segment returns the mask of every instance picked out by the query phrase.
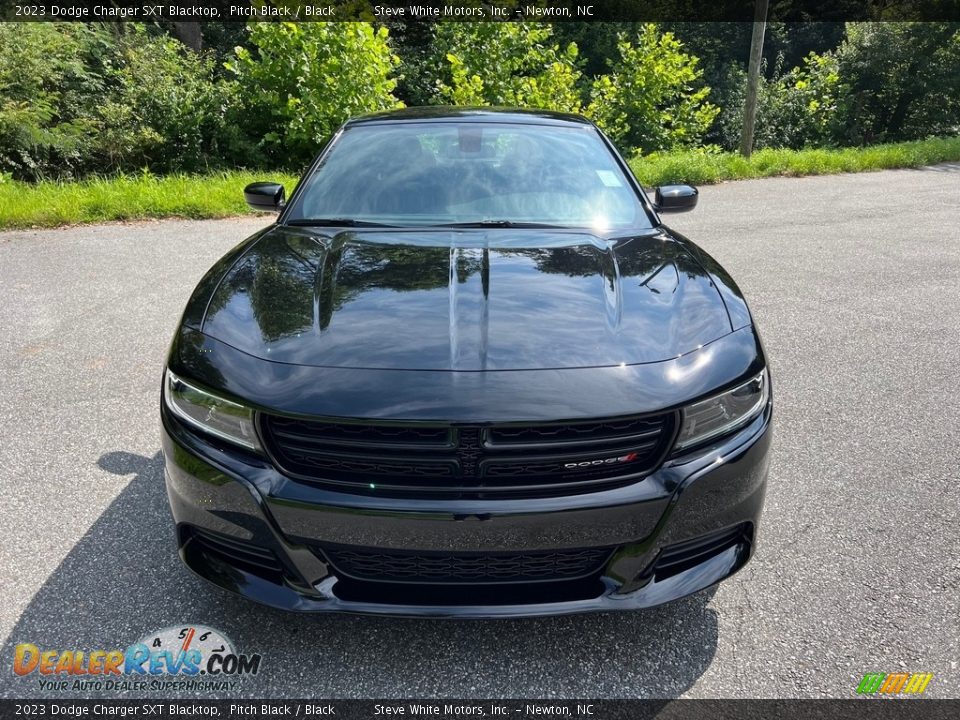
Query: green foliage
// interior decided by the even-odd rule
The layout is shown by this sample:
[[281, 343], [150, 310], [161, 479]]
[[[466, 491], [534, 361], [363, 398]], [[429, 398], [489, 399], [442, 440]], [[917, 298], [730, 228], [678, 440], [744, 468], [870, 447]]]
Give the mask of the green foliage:
[[20, 23], [0, 23], [0, 172], [11, 172], [15, 177], [33, 179], [51, 175], [71, 175], [86, 170], [88, 165], [87, 145], [96, 137], [98, 128], [95, 111], [103, 95], [105, 86], [105, 70], [95, 59], [109, 42], [109, 34], [100, 27], [76, 24]]
[[108, 172], [149, 166], [153, 171], [198, 170], [218, 160], [236, 130], [225, 121], [225, 108], [230, 102], [231, 86], [217, 79], [214, 59], [187, 51], [182, 44], [166, 36], [148, 33], [143, 26], [130, 24], [121, 29], [75, 23], [0, 24], [0, 169], [22, 179], [68, 178], [93, 172]]
[[841, 80], [840, 103], [836, 139], [843, 144], [867, 144], [882, 141], [960, 133], [960, 23], [909, 23], [879, 22], [875, 23], [847, 23], [847, 38], [837, 50], [838, 69]]
[[692, 146], [699, 143], [720, 110], [706, 100], [711, 89], [697, 86], [702, 73], [697, 59], [685, 53], [682, 44], [670, 33], [660, 33], [655, 25], [646, 23], [632, 43], [624, 35], [618, 38], [619, 59], [611, 62], [611, 74], [600, 76], [594, 81], [588, 113], [617, 143], [646, 152]]
[[[906, 140], [960, 133], [960, 27], [955, 23], [847, 23], [847, 38], [835, 52], [808, 55], [800, 66], [783, 73], [779, 61], [768, 78], [760, 77], [755, 147], [793, 147], [863, 145], [887, 141]], [[737, 146], [742, 120], [745, 72], [732, 68], [724, 82], [726, 105], [719, 121], [721, 143], [728, 148]]]
[[443, 64], [435, 52], [434, 39], [434, 24], [425, 22], [397, 22], [388, 24], [390, 31], [389, 41], [400, 62], [397, 71], [397, 87], [394, 94], [407, 106], [420, 106], [438, 103], [436, 84], [439, 69]]
[[[798, 148], [831, 145], [838, 120], [836, 115], [840, 82], [836, 57], [829, 53], [821, 55], [810, 53], [803, 61], [802, 65], [784, 73], [778, 63], [773, 72], [773, 79], [768, 79], [761, 74], [758, 90], [757, 117], [754, 140], [754, 148], [773, 147]], [[742, 70], [732, 69], [726, 82], [731, 89], [727, 94], [729, 103], [719, 118], [721, 142], [725, 148], [738, 147], [743, 118], [746, 75]]]
[[249, 26], [249, 39], [254, 48], [237, 47], [235, 59], [228, 65], [242, 89], [243, 117], [252, 125], [253, 135], [260, 138], [269, 160], [287, 166], [307, 162], [343, 121], [351, 116], [403, 106], [392, 94], [397, 81], [391, 76], [400, 61], [389, 48], [387, 28], [374, 29], [369, 23], [345, 22], [272, 23], [252, 22]]
[[543, 108], [578, 113], [581, 108], [581, 98], [577, 86], [581, 74], [578, 68], [578, 48], [573, 42], [564, 48], [549, 42], [553, 34], [552, 26], [541, 23], [512, 22], [479, 22], [475, 23], [437, 23], [434, 39], [435, 52], [442, 62], [443, 74], [435, 80], [439, 101], [453, 105]]
[[220, 156], [224, 144], [228, 146], [234, 129], [226, 120], [225, 108], [230, 104], [235, 87], [216, 78], [216, 64], [212, 54], [199, 54], [189, 51], [179, 42], [167, 36], [151, 36], [141, 27], [134, 26], [119, 42], [115, 58], [117, 65], [110, 74], [112, 90], [98, 112], [102, 129], [97, 142], [100, 169], [112, 170], [146, 166], [157, 172], [201, 169]]

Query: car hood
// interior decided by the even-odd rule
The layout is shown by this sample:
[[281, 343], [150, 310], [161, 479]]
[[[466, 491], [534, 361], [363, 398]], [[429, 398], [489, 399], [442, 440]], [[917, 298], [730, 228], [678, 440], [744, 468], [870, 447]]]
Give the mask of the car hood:
[[721, 297], [709, 274], [665, 231], [610, 240], [583, 232], [560, 230], [503, 229], [319, 231], [279, 225], [259, 238], [228, 270], [208, 301], [201, 329], [207, 335], [251, 355], [276, 362], [327, 367], [465, 371], [570, 368], [629, 365], [677, 358], [733, 331]]

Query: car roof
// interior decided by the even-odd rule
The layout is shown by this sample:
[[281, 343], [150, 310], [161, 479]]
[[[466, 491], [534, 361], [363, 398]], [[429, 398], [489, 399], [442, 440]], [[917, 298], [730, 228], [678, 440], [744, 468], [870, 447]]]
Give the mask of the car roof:
[[350, 119], [345, 123], [345, 127], [367, 124], [376, 124], [430, 121], [436, 122], [513, 123], [522, 124], [541, 125], [594, 126], [590, 121], [579, 115], [546, 110], [491, 107], [420, 106], [370, 114]]

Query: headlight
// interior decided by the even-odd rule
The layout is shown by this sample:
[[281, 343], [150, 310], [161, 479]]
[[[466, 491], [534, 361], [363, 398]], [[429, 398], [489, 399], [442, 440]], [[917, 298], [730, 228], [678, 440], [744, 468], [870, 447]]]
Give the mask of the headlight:
[[167, 406], [173, 414], [188, 424], [201, 430], [246, 448], [259, 451], [261, 448], [254, 429], [253, 412], [250, 408], [214, 395], [193, 385], [167, 370], [164, 385], [164, 395]]
[[743, 384], [717, 396], [695, 403], [682, 410], [682, 422], [675, 449], [681, 449], [695, 445], [727, 433], [745, 425], [762, 412], [769, 399], [769, 379], [766, 369], [760, 374]]

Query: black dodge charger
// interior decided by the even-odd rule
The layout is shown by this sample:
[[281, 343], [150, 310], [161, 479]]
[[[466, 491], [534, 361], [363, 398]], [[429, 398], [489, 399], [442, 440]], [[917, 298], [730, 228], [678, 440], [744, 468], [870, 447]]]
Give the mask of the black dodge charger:
[[164, 371], [161, 411], [167, 486], [181, 557], [200, 577], [261, 603], [290, 610], [445, 616], [512, 616], [637, 609], [673, 600], [713, 585], [741, 569], [753, 553], [765, 488], [771, 439], [771, 387], [764, 351], [742, 294], [725, 270], [701, 248], [661, 224], [660, 214], [693, 209], [698, 195], [690, 186], [661, 186], [651, 201], [606, 136], [582, 117], [554, 113], [432, 108], [373, 115], [347, 122], [323, 149], [288, 200], [281, 185], [257, 182], [244, 190], [250, 206], [280, 212], [277, 220], [230, 251], [204, 276], [186, 307]]

